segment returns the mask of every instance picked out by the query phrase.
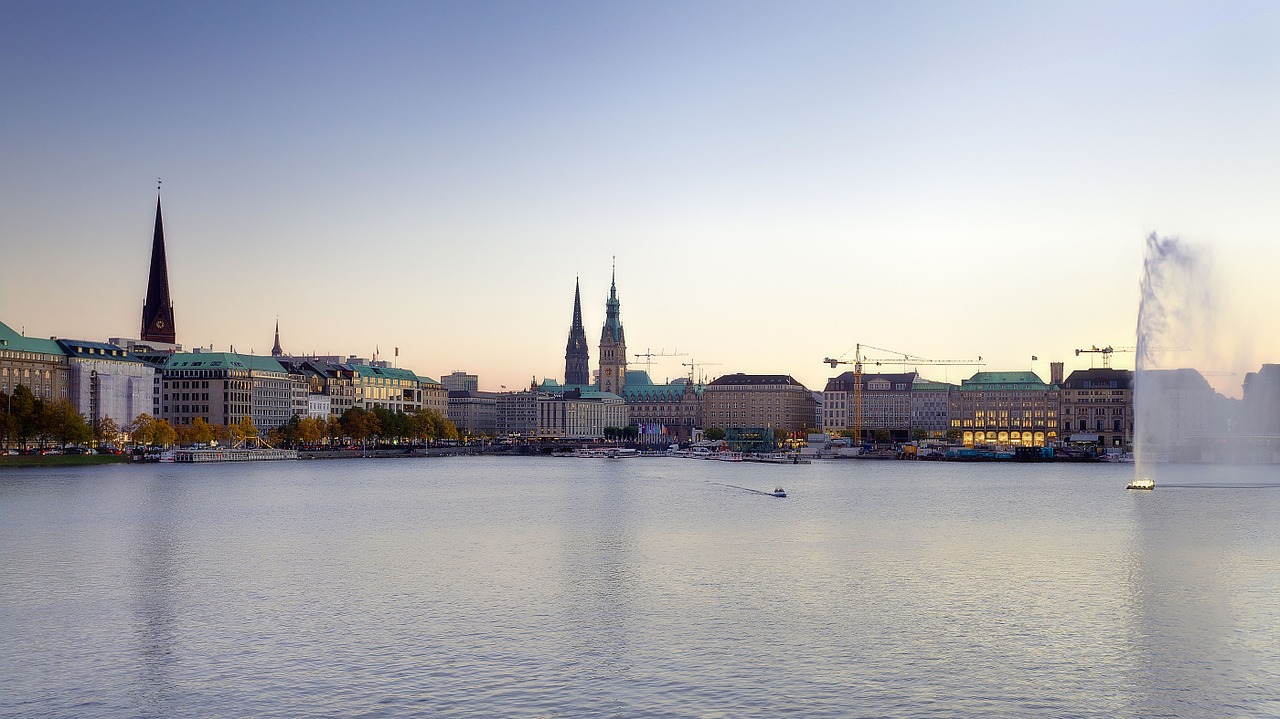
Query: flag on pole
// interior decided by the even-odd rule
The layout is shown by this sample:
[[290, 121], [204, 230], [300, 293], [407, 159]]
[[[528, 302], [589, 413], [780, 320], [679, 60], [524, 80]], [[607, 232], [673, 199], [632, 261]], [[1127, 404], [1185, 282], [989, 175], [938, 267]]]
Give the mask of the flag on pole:
[[1033, 355], [1031, 358], [1032, 361], [1038, 361], [1038, 357]]
[[398, 357], [399, 351], [398, 347], [395, 347], [394, 349], [394, 353], [396, 357]]

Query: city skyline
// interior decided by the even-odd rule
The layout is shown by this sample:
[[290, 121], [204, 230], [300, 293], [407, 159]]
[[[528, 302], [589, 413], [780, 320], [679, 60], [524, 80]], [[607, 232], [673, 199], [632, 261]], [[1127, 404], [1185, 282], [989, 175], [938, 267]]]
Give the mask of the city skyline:
[[[988, 369], [1033, 369], [1046, 378], [1050, 360], [1088, 368], [1076, 347], [1133, 345], [1144, 237], [1153, 231], [1208, 246], [1239, 310], [1219, 310], [1254, 323], [1238, 363], [1247, 369], [1280, 355], [1273, 326], [1247, 309], [1280, 304], [1268, 270], [1276, 265], [1277, 99], [1279, 12], [1268, 5], [1030, 7], [990, 5], [621, 5], [553, 4], [533, 6], [226, 5], [212, 18], [189, 6], [8, 5], [3, 92], [16, 100], [5, 119], [0, 246], [7, 272], [0, 290], [0, 318], [34, 335], [100, 339], [136, 336], [154, 217], [149, 183], [163, 175], [169, 281], [181, 344], [269, 354], [278, 315], [285, 352], [399, 356], [399, 365], [430, 377], [465, 368], [489, 390], [562, 375], [571, 283], [580, 277], [584, 324], [601, 326], [613, 255], [631, 354], [663, 350], [691, 355], [653, 364], [655, 380], [683, 375], [679, 361], [718, 363], [714, 373], [788, 373], [815, 391], [838, 372], [821, 363], [861, 342], [930, 358], [985, 357]], [[955, 383], [973, 371], [955, 368], [924, 374]]]

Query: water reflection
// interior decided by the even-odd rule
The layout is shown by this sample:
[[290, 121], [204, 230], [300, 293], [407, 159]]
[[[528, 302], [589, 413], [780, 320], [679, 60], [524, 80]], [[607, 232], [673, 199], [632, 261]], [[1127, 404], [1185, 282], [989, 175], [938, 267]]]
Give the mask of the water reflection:
[[[1134, 607], [1131, 631], [1131, 713], [1136, 716], [1220, 716], [1223, 707], [1233, 705], [1246, 716], [1274, 715], [1278, 707], [1264, 687], [1275, 687], [1280, 666], [1261, 660], [1267, 656], [1254, 645], [1255, 632], [1269, 632], [1275, 620], [1273, 608], [1250, 601], [1255, 592], [1272, 592], [1275, 588], [1257, 574], [1259, 565], [1275, 561], [1277, 513], [1273, 493], [1258, 493], [1251, 488], [1268, 485], [1261, 468], [1167, 465], [1161, 468], [1162, 483], [1154, 493], [1130, 493], [1135, 540], [1130, 544], [1132, 565], [1129, 586]], [[1277, 658], [1274, 642], [1270, 654]]]
[[171, 716], [175, 690], [175, 669], [179, 632], [177, 599], [183, 592], [182, 572], [181, 521], [183, 494], [181, 482], [165, 477], [153, 477], [142, 493], [139, 519], [134, 536], [129, 582], [134, 604], [135, 624], [134, 640], [138, 657], [138, 679], [134, 693], [140, 713], [144, 716]]
[[570, 641], [566, 655], [571, 666], [566, 669], [598, 674], [604, 680], [631, 668], [632, 661], [627, 655], [628, 622], [633, 614], [633, 569], [634, 537], [631, 526], [635, 511], [630, 501], [629, 484], [619, 461], [601, 460], [601, 476], [591, 478], [597, 485], [579, 495], [586, 503], [566, 502], [562, 506], [568, 516], [564, 516], [561, 552], [563, 563], [563, 596], [570, 600], [565, 602], [563, 623]]

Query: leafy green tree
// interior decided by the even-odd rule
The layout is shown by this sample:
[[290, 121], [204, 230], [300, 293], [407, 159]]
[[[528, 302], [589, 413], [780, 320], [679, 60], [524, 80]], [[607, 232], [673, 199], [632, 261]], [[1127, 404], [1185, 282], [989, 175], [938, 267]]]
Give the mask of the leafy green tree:
[[16, 434], [16, 423], [12, 415], [9, 411], [9, 395], [0, 391], [0, 446], [9, 447], [11, 442], [11, 438]]
[[961, 440], [963, 436], [963, 432], [959, 429], [948, 429], [945, 434], [946, 439], [952, 442], [956, 442]]
[[39, 427], [39, 401], [28, 387], [20, 384], [15, 387], [11, 401], [12, 407], [11, 411], [13, 431], [16, 435], [21, 446], [25, 447], [32, 437], [36, 435]]
[[920, 441], [926, 439], [929, 433], [923, 428], [913, 428], [910, 433], [910, 438], [914, 441]]
[[380, 430], [380, 422], [374, 413], [359, 407], [353, 407], [344, 412], [340, 420], [344, 435], [364, 445], [371, 438], [377, 436]]
[[725, 429], [712, 427], [705, 430], [704, 435], [707, 440], [714, 441], [720, 441], [724, 439], [726, 435]]
[[891, 442], [892, 436], [889, 430], [881, 428], [882, 429], [876, 429], [873, 434], [874, 441], [877, 443], [886, 443]]
[[636, 425], [628, 425], [622, 429], [622, 436], [625, 440], [632, 441], [636, 440], [639, 435], [639, 427]]
[[87, 421], [76, 410], [69, 400], [62, 399], [47, 403], [42, 403], [40, 423], [41, 435], [45, 438], [63, 445], [87, 443], [92, 440], [93, 432]]

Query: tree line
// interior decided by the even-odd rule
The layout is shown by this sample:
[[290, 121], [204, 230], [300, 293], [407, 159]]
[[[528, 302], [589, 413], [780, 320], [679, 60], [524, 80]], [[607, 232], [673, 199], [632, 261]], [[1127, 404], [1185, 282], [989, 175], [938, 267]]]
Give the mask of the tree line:
[[[7, 447], [39, 447], [97, 444], [169, 447], [173, 445], [244, 443], [258, 440], [261, 433], [248, 415], [235, 425], [212, 424], [199, 416], [187, 424], [172, 425], [168, 420], [143, 413], [124, 424], [106, 416], [93, 425], [78, 413], [70, 401], [65, 399], [47, 401], [37, 397], [26, 385], [17, 385], [11, 395], [0, 391], [0, 443]], [[267, 441], [276, 446], [335, 444], [346, 439], [362, 444], [374, 442], [425, 441], [458, 439], [458, 429], [436, 409], [421, 408], [408, 413], [376, 407], [371, 410], [351, 407], [339, 417], [318, 418], [293, 416], [284, 425], [267, 431]]]

